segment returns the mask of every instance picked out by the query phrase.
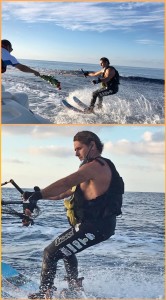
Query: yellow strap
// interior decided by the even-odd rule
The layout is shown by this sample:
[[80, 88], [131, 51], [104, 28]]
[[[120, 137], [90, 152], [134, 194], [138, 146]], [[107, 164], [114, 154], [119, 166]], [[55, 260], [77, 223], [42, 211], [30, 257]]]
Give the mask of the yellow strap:
[[72, 209], [74, 205], [73, 201], [71, 200], [73, 199], [64, 199], [64, 205], [66, 209]]
[[[72, 202], [73, 198], [73, 195], [69, 198], [64, 199], [64, 205], [66, 209], [72, 209], [74, 205], [73, 200]], [[71, 189], [72, 192], [74, 193], [76, 189], [76, 186], [73, 186]]]
[[[73, 194], [70, 198], [64, 199], [64, 205], [67, 210], [67, 212], [66, 213], [68, 218], [70, 222], [70, 224], [74, 225], [72, 226], [76, 225], [77, 221], [76, 223], [76, 217], [75, 219], [73, 208], [74, 207]], [[75, 186], [71, 188], [71, 191], [74, 193], [76, 189], [76, 186]]]
[[71, 225], [75, 226], [77, 223], [77, 221], [74, 215], [74, 211], [72, 210], [67, 210], [67, 216]]
[[76, 186], [73, 186], [71, 189], [72, 192], [75, 192], [76, 188]]

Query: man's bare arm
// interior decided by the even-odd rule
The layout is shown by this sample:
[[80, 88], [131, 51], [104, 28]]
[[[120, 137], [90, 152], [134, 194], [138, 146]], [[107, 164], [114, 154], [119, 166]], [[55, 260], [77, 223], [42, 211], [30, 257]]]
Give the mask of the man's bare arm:
[[60, 194], [64, 193], [70, 189], [74, 186], [76, 186], [81, 183], [87, 181], [91, 179], [94, 179], [95, 175], [95, 168], [90, 166], [95, 165], [95, 162], [91, 162], [90, 164], [84, 165], [76, 172], [72, 174], [53, 183], [47, 187], [41, 190], [42, 195], [44, 199], [50, 199], [50, 197], [54, 197], [54, 199], [57, 195], [59, 197]]
[[102, 78], [101, 81], [105, 83], [107, 82], [115, 76], [115, 70], [113, 68], [109, 69], [111, 68], [107, 69], [105, 74], [105, 78]]
[[49, 199], [47, 198], [49, 200], [61, 200], [65, 198], [70, 197], [73, 193], [74, 192], [70, 189], [65, 192], [60, 194], [60, 195], [52, 197], [49, 197]]
[[14, 66], [16, 67], [16, 68], [23, 72], [30, 73], [32, 73], [37, 76], [40, 76], [40, 73], [39, 72], [34, 70], [27, 66], [22, 64], [18, 64]]
[[100, 71], [88, 73], [88, 76], [94, 77], [92, 76], [98, 76], [102, 74], [103, 72], [101, 69]]

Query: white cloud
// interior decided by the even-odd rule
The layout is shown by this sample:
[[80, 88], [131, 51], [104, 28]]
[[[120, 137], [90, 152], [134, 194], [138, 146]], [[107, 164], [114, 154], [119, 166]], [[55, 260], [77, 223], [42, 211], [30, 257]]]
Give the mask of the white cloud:
[[30, 147], [29, 149], [29, 153], [35, 155], [45, 155], [57, 157], [64, 157], [62, 158], [72, 156], [73, 158], [73, 151], [70, 147], [70, 149], [65, 147], [59, 147], [52, 145], [48, 145], [50, 146], [42, 147], [44, 146], [38, 147]]
[[165, 169], [165, 164], [161, 162], [157, 164], [155, 163], [149, 164], [149, 163], [146, 165], [142, 164], [138, 164], [134, 162], [135, 163], [129, 164], [131, 163], [125, 164], [121, 164], [121, 168], [125, 170], [130, 171], [132, 173], [136, 172], [134, 171], [141, 172], [142, 172], [142, 174], [148, 173], [150, 172], [154, 173], [164, 171]]
[[126, 139], [122, 139], [114, 143], [108, 142], [105, 145], [104, 149], [107, 151], [111, 151], [111, 153], [125, 155], [129, 155], [147, 158], [152, 159], [152, 156], [155, 161], [161, 161], [161, 165], [163, 163], [164, 157], [165, 144], [164, 141], [164, 133], [162, 130], [156, 131], [158, 132], [153, 133], [149, 131], [145, 131], [143, 135], [141, 140], [136, 142], [134, 141], [130, 141]]
[[164, 131], [160, 131], [160, 130], [156, 132], [151, 133], [153, 132], [148, 131], [144, 132], [143, 136], [142, 136], [144, 141], [150, 142], [148, 141], [160, 142], [164, 142], [165, 138]]
[[137, 42], [136, 43], [144, 45], [148, 45], [150, 46], [153, 45], [151, 46], [158, 45], [163, 45], [157, 41], [148, 39], [139, 39], [135, 41]]
[[148, 142], [152, 140], [152, 132], [147, 131], [147, 133], [146, 131], [143, 135], [143, 139]]
[[39, 23], [50, 22], [67, 29], [71, 30], [86, 31], [84, 30], [103, 32], [109, 30], [126, 30], [135, 28], [135, 26], [139, 25], [139, 27], [148, 24], [153, 28], [164, 28], [163, 22], [164, 20], [164, 3], [89, 3], [76, 3], [68, 2], [70, 3], [50, 2], [3, 2], [2, 7], [2, 12], [3, 20], [10, 20], [10, 18], [15, 18], [28, 23]]
[[40, 139], [44, 139], [58, 137], [71, 137], [71, 140], [75, 134], [80, 131], [85, 130], [93, 131], [97, 132], [100, 131], [100, 127], [90, 126], [68, 126], [70, 125], [64, 126], [54, 126], [50, 125], [46, 126], [39, 125], [41, 126], [35, 125], [37, 126], [27, 126], [24, 125], [20, 126], [2, 126], [2, 134], [7, 135], [12, 135], [16, 136], [23, 135], [28, 135], [35, 139], [39, 138]]
[[15, 158], [7, 158], [9, 159], [4, 159], [5, 164], [6, 163], [13, 164], [27, 164], [27, 161]]

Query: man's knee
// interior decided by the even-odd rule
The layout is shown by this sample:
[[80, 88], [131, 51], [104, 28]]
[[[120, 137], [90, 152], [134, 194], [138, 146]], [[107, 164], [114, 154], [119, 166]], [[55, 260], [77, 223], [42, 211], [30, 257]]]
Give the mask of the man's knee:
[[43, 252], [43, 256], [44, 260], [49, 260], [47, 259], [51, 258], [50, 251], [49, 250], [49, 246], [45, 248]]
[[54, 245], [54, 242], [50, 244], [44, 249], [43, 254], [43, 258], [47, 260], [51, 260], [54, 259], [54, 258], [58, 251], [58, 247]]
[[92, 93], [92, 97], [95, 98], [97, 97], [99, 93], [98, 91], [99, 90], [95, 91]]

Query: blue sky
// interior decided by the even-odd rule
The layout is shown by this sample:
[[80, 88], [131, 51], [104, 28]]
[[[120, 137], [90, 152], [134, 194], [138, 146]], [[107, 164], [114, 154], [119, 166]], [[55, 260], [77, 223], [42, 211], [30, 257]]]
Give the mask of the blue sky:
[[105, 56], [109, 58], [113, 64], [123, 66], [132, 66], [164, 68], [164, 3], [156, 2], [72, 2], [36, 2], [31, 1], [27, 2], [21, 1], [17, 2], [13, 1], [8, 2], [6, 1], [2, 3], [2, 38], [7, 39], [11, 41], [14, 49], [13, 54], [18, 58], [74, 62], [91, 63], [98, 63], [100, 57]]
[[33, 188], [34, 184], [43, 188], [57, 180], [66, 176], [74, 172], [78, 169], [80, 162], [75, 155], [73, 145], [73, 137], [78, 131], [89, 130], [96, 133], [104, 144], [103, 156], [111, 159], [115, 164], [119, 172], [124, 179], [126, 187], [126, 191], [153, 192], [164, 192], [164, 126], [71, 126], [53, 126], [49, 125], [43, 126], [2, 126], [2, 182], [7, 181], [12, 178], [22, 187]]

